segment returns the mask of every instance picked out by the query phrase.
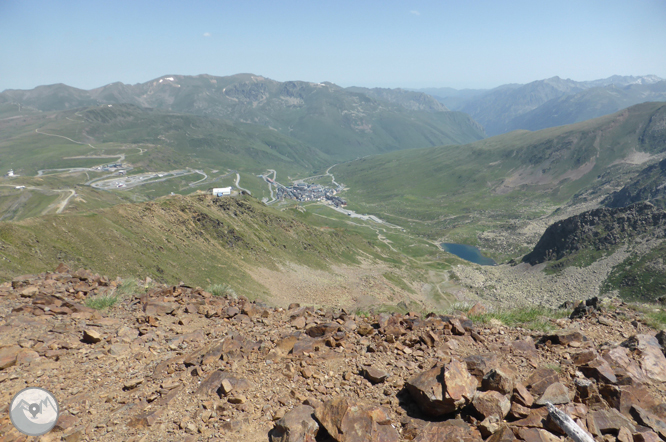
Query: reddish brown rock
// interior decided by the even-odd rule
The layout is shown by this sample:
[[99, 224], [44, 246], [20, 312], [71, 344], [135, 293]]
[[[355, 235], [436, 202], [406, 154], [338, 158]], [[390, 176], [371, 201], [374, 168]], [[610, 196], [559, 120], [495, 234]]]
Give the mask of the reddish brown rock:
[[531, 410], [529, 416], [525, 418], [511, 423], [511, 427], [516, 428], [542, 428], [545, 426], [546, 420], [548, 416], [548, 412], [544, 406], [540, 408]]
[[451, 330], [454, 335], [458, 335], [461, 336], [465, 335], [466, 331], [460, 320], [456, 318], [451, 318], [450, 317], [449, 322], [451, 324], [452, 328]]
[[297, 356], [307, 353], [311, 354], [320, 349], [323, 344], [321, 339], [314, 339], [306, 336], [306, 337], [298, 340], [294, 345], [292, 349], [292, 355]]
[[609, 364], [618, 379], [618, 382], [623, 384], [632, 383], [638, 384], [648, 382], [648, 379], [643, 371], [635, 361], [629, 357], [627, 348], [619, 346], [609, 350], [603, 353], [603, 357]]
[[16, 364], [17, 356], [22, 351], [21, 347], [17, 346], [10, 346], [6, 347], [0, 348], [0, 369], [4, 369], [12, 366]]
[[451, 413], [467, 405], [471, 400], [476, 389], [477, 382], [469, 373], [464, 364], [457, 360], [453, 360], [442, 367], [435, 367], [412, 378], [406, 384], [408, 390], [423, 412], [433, 416], [439, 416]]
[[297, 329], [303, 329], [306, 325], [306, 319], [302, 316], [298, 316], [291, 321], [291, 325]]
[[169, 302], [160, 302], [151, 300], [142, 307], [146, 315], [152, 316], [156, 316], [170, 314], [176, 309], [177, 305], [173, 303]]
[[418, 435], [413, 442], [483, 442], [480, 433], [463, 421], [455, 419], [443, 422], [429, 423], [419, 431]]
[[496, 354], [492, 353], [485, 353], [487, 354], [472, 355], [465, 358], [464, 361], [469, 372], [473, 376], [478, 380], [479, 385], [481, 385], [483, 377], [493, 369], [499, 366], [499, 360]]
[[660, 403], [651, 392], [649, 388], [643, 385], [627, 385], [621, 386], [608, 385], [600, 387], [600, 393], [608, 405], [619, 411], [626, 416], [630, 416], [631, 406], [636, 405], [647, 410], [653, 410], [658, 407]]
[[535, 403], [538, 405], [543, 406], [549, 403], [556, 405], [566, 404], [571, 402], [570, 392], [566, 386], [559, 382], [555, 382], [547, 387], [545, 391], [541, 396]]
[[505, 394], [511, 394], [514, 388], [514, 382], [515, 374], [507, 368], [494, 368], [483, 377], [482, 384], [482, 390], [493, 390]]
[[577, 342], [581, 343], [588, 340], [580, 331], [576, 330], [561, 330], [551, 334], [545, 335], [541, 338], [540, 342], [544, 342], [549, 341], [553, 344], [558, 345], [568, 345], [573, 342]]
[[483, 314], [487, 312], [487, 309], [479, 302], [478, 302], [468, 310], [467, 315], [468, 317], [475, 316]]
[[24, 349], [17, 355], [16, 360], [16, 364], [20, 366], [21, 365], [28, 365], [32, 362], [37, 360], [41, 357], [37, 352], [28, 349]]
[[155, 410], [141, 413], [133, 417], [128, 423], [128, 427], [135, 428], [145, 428], [154, 426], [158, 422], [164, 411], [164, 409]]
[[92, 344], [100, 342], [102, 339], [102, 335], [97, 331], [93, 329], [87, 329], [82, 332], [84, 333], [83, 334], [82, 341], [86, 343]]
[[622, 427], [619, 432], [617, 436], [617, 442], [634, 442], [632, 434], [626, 427]]
[[[235, 392], [242, 391], [250, 388], [250, 384], [247, 380], [235, 377], [229, 373], [221, 370], [217, 370], [212, 373], [201, 383], [196, 391], [197, 395], [207, 395], [209, 396], [215, 394], [220, 395], [225, 393], [222, 390], [222, 381], [227, 380], [231, 387]], [[225, 387], [229, 389], [229, 386]]]
[[531, 336], [525, 336], [520, 339], [517, 339], [511, 342], [511, 346], [513, 350], [520, 354], [523, 354], [527, 356], [537, 356], [536, 345]]
[[477, 394], [472, 401], [472, 405], [477, 414], [482, 420], [495, 415], [499, 420], [503, 420], [509, 413], [511, 406], [510, 401], [502, 394], [496, 391], [485, 391]]
[[369, 324], [365, 322], [361, 322], [363, 323], [358, 324], [356, 331], [359, 335], [364, 336], [368, 336], [374, 333], [375, 329]]
[[640, 361], [642, 369], [651, 380], [659, 382], [666, 382], [666, 358], [658, 341], [655, 337], [641, 334], [634, 336], [621, 344], [621, 345], [639, 353], [641, 357]]
[[662, 440], [657, 434], [652, 431], [643, 431], [645, 432], [641, 432], [635, 433], [633, 435], [633, 442], [661, 442]]
[[319, 426], [314, 418], [314, 408], [306, 405], [301, 405], [292, 409], [276, 422], [274, 429], [269, 434], [270, 442], [315, 442], [315, 438], [319, 430]]
[[597, 358], [599, 355], [596, 350], [592, 349], [588, 349], [574, 354], [572, 356], [573, 363], [578, 366], [586, 364], [591, 361]]
[[559, 381], [559, 377], [556, 371], [552, 369], [543, 367], [536, 370], [532, 374], [526, 381], [526, 387], [531, 390], [531, 393], [536, 396], [541, 396], [551, 384]]
[[31, 298], [35, 296], [39, 293], [39, 289], [37, 286], [31, 285], [33, 286], [28, 286], [23, 288], [19, 291], [19, 295], [22, 297], [27, 298]]
[[315, 408], [315, 416], [318, 421], [337, 442], [397, 442], [401, 439], [399, 434], [392, 425], [385, 410], [380, 407], [372, 405], [359, 401], [353, 401], [343, 397], [339, 397], [323, 403]]
[[421, 341], [426, 345], [429, 347], [434, 347], [439, 344], [440, 340], [438, 336], [434, 333], [432, 331], [428, 330], [421, 335]]
[[522, 383], [516, 383], [514, 387], [512, 400], [520, 405], [528, 408], [532, 407], [534, 402], [534, 398], [530, 392], [526, 388]]
[[386, 372], [373, 367], [365, 367], [363, 370], [363, 374], [365, 378], [374, 384], [385, 382], [388, 377], [390, 375]]
[[518, 437], [522, 440], [526, 442], [561, 442], [561, 439], [557, 436], [543, 429], [533, 428], [525, 428], [518, 431]]
[[631, 414], [634, 418], [639, 424], [649, 428], [659, 435], [663, 440], [666, 440], [666, 422], [658, 418], [658, 417], [637, 405], [633, 405], [631, 408]]
[[606, 360], [600, 357], [596, 357], [596, 358], [579, 367], [579, 369], [586, 377], [595, 379], [602, 383], [612, 384], [617, 383], [617, 379], [612, 369]]
[[531, 411], [529, 407], [525, 407], [515, 402], [513, 402], [510, 409], [509, 416], [513, 418], [514, 420], [518, 420], [527, 418], [530, 414]]
[[615, 409], [608, 410], [599, 410], [591, 412], [587, 417], [588, 423], [588, 428], [591, 433], [600, 435], [605, 434], [613, 434], [617, 435], [621, 427], [626, 427], [632, 432], [636, 431], [635, 427], [632, 422]]
[[339, 330], [340, 325], [336, 323], [326, 323], [324, 324], [320, 324], [309, 327], [306, 331], [306, 334], [313, 338], [317, 338], [331, 335]]
[[504, 425], [499, 428], [496, 432], [491, 435], [487, 442], [513, 442], [517, 440], [512, 430], [508, 426]]

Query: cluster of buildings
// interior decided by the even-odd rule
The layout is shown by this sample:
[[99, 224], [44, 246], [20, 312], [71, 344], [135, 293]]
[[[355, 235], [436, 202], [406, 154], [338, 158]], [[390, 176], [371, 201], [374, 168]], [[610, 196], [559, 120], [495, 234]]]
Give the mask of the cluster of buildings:
[[277, 195], [279, 199], [294, 199], [301, 202], [312, 201], [329, 201], [337, 207], [346, 206], [346, 201], [339, 197], [335, 196], [337, 192], [335, 189], [324, 187], [318, 184], [299, 183], [292, 186], [277, 186]]
[[126, 171], [124, 169], [123, 165], [120, 163], [114, 163], [110, 164], [98, 166], [93, 167], [93, 170], [97, 170], [107, 172], [117, 172], [122, 175], [124, 175]]

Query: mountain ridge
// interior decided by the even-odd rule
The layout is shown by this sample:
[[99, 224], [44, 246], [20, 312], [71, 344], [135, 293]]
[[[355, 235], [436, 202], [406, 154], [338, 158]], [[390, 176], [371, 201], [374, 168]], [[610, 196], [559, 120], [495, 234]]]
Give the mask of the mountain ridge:
[[588, 81], [577, 81], [556, 76], [523, 84], [505, 84], [492, 89], [480, 90], [458, 90], [446, 88], [415, 89], [431, 93], [441, 102], [453, 110], [465, 112], [481, 124], [490, 136], [521, 129], [535, 130], [575, 123], [609, 114], [624, 108], [647, 101], [666, 101], [666, 82], [661, 78], [654, 75], [636, 76], [614, 75], [608, 78]]
[[450, 111], [428, 95], [400, 90], [349, 90], [333, 84], [296, 81], [280, 82], [251, 74], [238, 74], [233, 76], [217, 77], [208, 75], [188, 76], [176, 75], [159, 77], [144, 83], [127, 85], [118, 82], [87, 91], [61, 85], [43, 86], [27, 91], [10, 90], [0, 93], [0, 103], [18, 103], [45, 111], [59, 110], [120, 103], [260, 125], [314, 146], [328, 155], [346, 160], [375, 153], [414, 147], [422, 147], [446, 144], [460, 144], [484, 138], [485, 133], [480, 125], [463, 113]]

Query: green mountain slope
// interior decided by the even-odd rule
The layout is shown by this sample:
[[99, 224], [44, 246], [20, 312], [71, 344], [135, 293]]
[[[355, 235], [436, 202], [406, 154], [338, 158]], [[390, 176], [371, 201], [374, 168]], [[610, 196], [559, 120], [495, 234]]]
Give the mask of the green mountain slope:
[[358, 211], [372, 213], [435, 239], [445, 237], [454, 242], [460, 241], [475, 244], [479, 233], [503, 225], [509, 229], [513, 220], [533, 218], [550, 212], [577, 194], [587, 190], [598, 191], [610, 176], [617, 177], [630, 166], [622, 161], [639, 151], [650, 156], [666, 152], [666, 105], [662, 103], [645, 103], [605, 117], [572, 125], [533, 132], [521, 131], [494, 137], [464, 146], [447, 146], [398, 152], [366, 158], [337, 166], [332, 171], [338, 180], [350, 187], [350, 200]]
[[136, 165], [152, 170], [168, 167], [218, 167], [228, 169], [249, 169], [261, 171], [268, 167], [281, 168], [287, 171], [310, 171], [331, 163], [331, 159], [316, 149], [287, 136], [259, 126], [190, 115], [179, 114], [127, 105], [105, 105], [82, 110], [78, 112], [69, 111], [34, 115], [29, 118], [7, 121], [0, 136], [0, 169], [12, 169], [23, 175], [33, 175], [42, 169], [82, 165], [81, 159], [66, 161], [63, 157], [90, 155], [92, 163], [106, 162], [102, 160], [92, 160], [95, 156], [122, 151], [133, 154], [137, 152], [136, 146], [127, 152], [130, 145], [143, 146], [144, 153], [135, 157]]
[[482, 139], [485, 135], [483, 129], [467, 115], [448, 111], [431, 97], [416, 92], [381, 90], [367, 90], [363, 92], [344, 89], [331, 83], [279, 82], [251, 74], [241, 74], [227, 77], [200, 76], [166, 76], [142, 84], [130, 85], [115, 83], [87, 92], [61, 85], [45, 86], [29, 91], [8, 90], [0, 94], [0, 103], [21, 103], [41, 110], [68, 109], [99, 104], [127, 104], [211, 117], [264, 126], [306, 143], [338, 160], [354, 158], [380, 152], [445, 144], [460, 144]]
[[359, 257], [374, 263], [382, 256], [362, 238], [339, 229], [323, 229], [311, 227], [293, 215], [266, 207], [252, 198], [219, 198], [192, 195], [170, 197], [147, 203], [118, 205], [111, 208], [84, 214], [39, 217], [12, 223], [0, 222], [0, 279], [5, 280], [18, 274], [50, 271], [61, 261], [75, 268], [84, 267], [111, 275], [149, 276], [160, 281], [175, 283], [183, 279], [205, 287], [211, 283], [228, 283], [239, 293], [254, 297], [267, 295], [268, 289], [251, 276], [256, 269], [278, 270], [281, 266], [296, 265], [325, 270], [332, 265], [359, 264]]

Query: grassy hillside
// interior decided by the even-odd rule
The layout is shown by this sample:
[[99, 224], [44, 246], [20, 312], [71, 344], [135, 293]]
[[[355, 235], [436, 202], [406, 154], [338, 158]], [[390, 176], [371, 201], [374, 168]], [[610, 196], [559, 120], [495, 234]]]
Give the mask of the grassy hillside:
[[664, 256], [666, 256], [666, 241], [662, 241], [645, 253], [633, 253], [620, 264], [615, 266], [602, 287], [602, 293], [607, 293], [616, 289], [622, 298], [634, 301], [653, 302], [660, 297], [666, 296], [666, 266], [664, 262]]
[[279, 269], [278, 265], [291, 263], [318, 269], [326, 269], [335, 264], [360, 264], [359, 259], [376, 260], [384, 253], [360, 237], [340, 229], [324, 229], [311, 227], [292, 215], [269, 208], [250, 197], [236, 199], [194, 195], [169, 197], [142, 204], [123, 204], [107, 209], [81, 214], [37, 217], [15, 223], [0, 222], [0, 279], [5, 280], [21, 273], [34, 273], [51, 270], [61, 261], [74, 268], [85, 267], [104, 274], [146, 276], [169, 283], [177, 283], [183, 279], [205, 287], [212, 283], [228, 283], [240, 293], [263, 297], [269, 291], [249, 275], [254, 268]]
[[598, 189], [605, 181], [605, 174], [616, 175], [628, 166], [621, 161], [637, 152], [653, 155], [666, 151], [665, 137], [666, 107], [663, 103], [645, 103], [609, 116], [573, 125], [534, 132], [520, 131], [494, 137], [464, 146], [447, 146], [398, 152], [366, 158], [337, 166], [332, 170], [337, 180], [350, 187], [349, 199], [354, 209], [376, 215], [434, 239], [445, 237], [453, 242], [476, 243], [478, 233], [501, 226], [510, 227], [513, 220], [530, 218], [548, 213], [585, 189]]
[[[157, 170], [167, 167], [213, 167], [244, 170], [249, 169], [262, 171], [268, 166], [288, 172], [312, 171], [332, 161], [316, 149], [273, 131], [258, 126], [189, 115], [182, 115], [127, 105], [94, 107], [77, 112], [69, 111], [36, 115], [23, 119], [6, 121], [0, 136], [0, 169], [11, 168], [23, 175], [35, 175], [39, 169], [69, 167], [84, 167], [101, 163], [96, 156], [123, 153], [134, 155], [135, 165]], [[64, 159], [72, 156], [88, 156], [92, 158]], [[137, 156], [139, 150], [145, 151]]]

